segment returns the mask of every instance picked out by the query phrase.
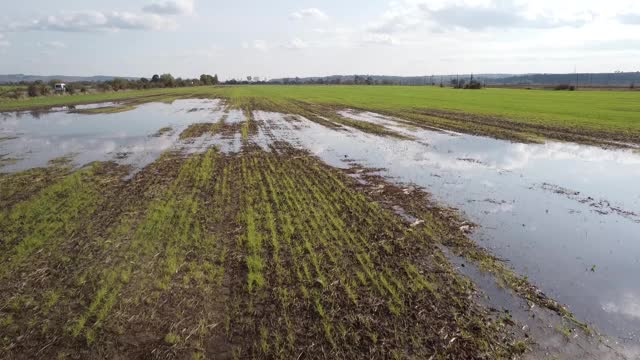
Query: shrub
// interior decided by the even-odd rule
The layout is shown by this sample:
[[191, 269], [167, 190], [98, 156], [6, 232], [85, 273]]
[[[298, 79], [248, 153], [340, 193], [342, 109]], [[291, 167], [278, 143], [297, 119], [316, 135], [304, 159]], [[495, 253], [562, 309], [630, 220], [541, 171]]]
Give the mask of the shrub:
[[51, 94], [52, 92], [52, 88], [44, 84], [43, 84], [41, 85], [40, 86], [40, 91], [41, 95], [46, 96]]
[[66, 93], [67, 91], [70, 95], [74, 95], [77, 91], [76, 86], [73, 84], [68, 84], [66, 87]]
[[470, 83], [465, 86], [465, 89], [480, 89], [482, 88], [482, 84], [478, 81], [472, 80]]
[[30, 97], [36, 97], [41, 95], [41, 85], [37, 84], [34, 83], [34, 84], [29, 85], [27, 92]]
[[[554, 87], [554, 90], [562, 91], [565, 90], [570, 90], [571, 86], [568, 84], [559, 84]], [[574, 88], [575, 90], [575, 87]]]
[[13, 92], [12, 97], [15, 99], [19, 99], [24, 98], [27, 94], [27, 93], [24, 89], [20, 88], [13, 90]]
[[98, 85], [98, 88], [100, 91], [107, 92], [112, 90], [112, 86], [108, 83], [107, 82], [103, 82]]

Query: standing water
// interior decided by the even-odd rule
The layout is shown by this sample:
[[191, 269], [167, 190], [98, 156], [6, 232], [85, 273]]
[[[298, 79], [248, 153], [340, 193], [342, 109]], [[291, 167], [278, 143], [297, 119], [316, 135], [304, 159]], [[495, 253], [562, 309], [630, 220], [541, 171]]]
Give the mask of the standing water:
[[551, 297], [567, 305], [577, 317], [607, 334], [632, 343], [640, 342], [640, 282], [637, 277], [640, 272], [640, 188], [636, 185], [640, 177], [640, 154], [629, 150], [611, 150], [568, 143], [525, 144], [455, 133], [403, 128], [401, 123], [376, 114], [343, 112], [343, 116], [375, 123], [404, 134], [412, 136], [414, 140], [403, 140], [366, 134], [355, 130], [347, 131], [331, 130], [313, 123], [286, 125], [277, 114], [261, 113], [256, 117], [271, 125], [272, 138], [287, 139], [311, 151], [331, 165], [345, 167], [345, 156], [364, 166], [383, 169], [382, 174], [396, 181], [414, 183], [425, 188], [440, 203], [460, 209], [468, 218], [481, 226], [472, 236], [478, 243], [509, 263], [516, 272], [526, 276]]
[[[568, 143], [523, 144], [468, 135], [411, 128], [393, 119], [370, 113], [342, 112], [343, 116], [375, 123], [410, 136], [413, 140], [404, 140], [367, 134], [354, 129], [330, 129], [304, 119], [294, 121], [282, 114], [257, 112], [253, 115], [259, 123], [259, 132], [253, 141], [264, 146], [273, 141], [284, 140], [310, 151], [332, 166], [346, 167], [345, 158], [357, 161], [361, 166], [386, 169], [381, 173], [394, 181], [421, 185], [443, 204], [460, 209], [470, 220], [481, 225], [472, 236], [478, 243], [509, 263], [514, 270], [527, 277], [551, 297], [567, 305], [576, 316], [609, 335], [634, 343], [640, 342], [640, 283], [636, 276], [640, 271], [640, 187], [636, 186], [640, 175], [640, 154], [627, 150], [610, 150]], [[70, 156], [77, 166], [98, 160], [113, 160], [142, 167], [156, 159], [164, 151], [182, 146], [178, 138], [181, 131], [192, 123], [224, 121], [234, 123], [246, 121], [241, 112], [226, 112], [217, 100], [181, 100], [170, 104], [147, 104], [125, 113], [88, 115], [58, 111], [41, 114], [23, 113], [0, 114], [0, 167], [0, 171], [8, 172], [46, 165], [48, 161], [61, 156]], [[240, 145], [240, 134], [228, 139], [215, 138], [193, 142], [196, 146], [207, 147], [213, 144], [238, 152]], [[159, 134], [160, 128], [171, 128], [165, 133]]]
[[[12, 172], [46, 165], [51, 160], [65, 156], [69, 157], [76, 166], [82, 166], [93, 161], [115, 160], [119, 163], [133, 165], [139, 169], [154, 161], [165, 151], [177, 144], [180, 133], [190, 125], [195, 123], [219, 121], [224, 114], [220, 100], [177, 100], [171, 105], [159, 103], [144, 104], [133, 110], [119, 113], [91, 114], [78, 113], [62, 108], [47, 112], [0, 113], [0, 166], [3, 158], [7, 165], [0, 167], [0, 172]], [[115, 104], [107, 103], [96, 106], [77, 106], [75, 110], [94, 109], [98, 107], [112, 106]]]

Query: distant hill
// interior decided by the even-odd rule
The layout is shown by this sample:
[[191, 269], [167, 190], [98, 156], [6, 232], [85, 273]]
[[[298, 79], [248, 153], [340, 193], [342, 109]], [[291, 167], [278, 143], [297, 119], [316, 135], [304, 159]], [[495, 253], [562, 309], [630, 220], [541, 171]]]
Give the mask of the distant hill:
[[[333, 76], [294, 78], [283, 78], [270, 80], [269, 83], [315, 83], [338, 84], [354, 84], [352, 83], [364, 84], [370, 81], [374, 84], [420, 85], [439, 84], [442, 82], [447, 85], [453, 79], [457, 77], [469, 77], [469, 75], [435, 75], [413, 76], [400, 76], [378, 75], [331, 75]], [[479, 74], [474, 76], [475, 78], [490, 79], [495, 80], [515, 76], [514, 74]]]
[[80, 76], [55, 75], [47, 76], [35, 75], [15, 74], [1, 75], [0, 73], [0, 84], [17, 83], [24, 81], [27, 82], [39, 81], [47, 82], [53, 80], [59, 80], [65, 82], [99, 82], [110, 81], [116, 78], [120, 78], [132, 80], [136, 80], [140, 78], [129, 77], [107, 76], [90, 76], [86, 77]]
[[[633, 84], [640, 87], [640, 72], [617, 72], [613, 73], [591, 73], [543, 74], [473, 74], [473, 78], [488, 85], [551, 85], [566, 84], [575, 85], [576, 81], [580, 85], [607, 86], [629, 86]], [[469, 82], [472, 74], [460, 74], [450, 75], [400, 76], [368, 75], [337, 75], [321, 77], [290, 78], [272, 79], [269, 83], [306, 84], [312, 83], [319, 84], [369, 84], [419, 85], [440, 84], [449, 85], [452, 80], [459, 78]]]
[[587, 73], [549, 74], [532, 74], [518, 75], [497, 79], [492, 79], [485, 81], [491, 85], [554, 85], [561, 84], [580, 85], [584, 86], [588, 85], [599, 86], [621, 86], [640, 85], [640, 72], [617, 72], [613, 73]]

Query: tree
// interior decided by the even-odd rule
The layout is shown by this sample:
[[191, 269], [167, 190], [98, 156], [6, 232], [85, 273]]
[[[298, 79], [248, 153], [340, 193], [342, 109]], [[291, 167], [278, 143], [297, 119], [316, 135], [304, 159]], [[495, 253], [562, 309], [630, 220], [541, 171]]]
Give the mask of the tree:
[[44, 84], [41, 84], [40, 87], [40, 91], [42, 96], [50, 95], [52, 91], [52, 88]]
[[217, 75], [213, 76], [206, 74], [202, 74], [200, 77], [200, 83], [203, 85], [214, 85], [218, 84], [218, 80]]
[[247, 81], [250, 82], [251, 82], [252, 78], [252, 76], [247, 76]]
[[155, 73], [152, 77], [151, 81], [152, 83], [156, 83], [160, 82], [160, 76], [156, 74]]
[[39, 84], [33, 83], [34, 84], [30, 84], [27, 91], [29, 96], [32, 97], [40, 96], [41, 93]]
[[165, 73], [160, 76], [160, 81], [164, 86], [165, 87], [174, 87], [175, 85], [175, 80], [173, 76], [169, 73]]
[[218, 76], [216, 73], [213, 78], [213, 85], [215, 85], [219, 84], [219, 81]]
[[71, 83], [70, 83], [66, 85], [66, 92], [70, 94], [70, 95], [74, 95], [77, 91], [77, 86], [75, 84]]
[[124, 79], [120, 78], [116, 78], [112, 80], [111, 85], [114, 91], [124, 90], [128, 88], [128, 81]]
[[117, 79], [120, 85], [120, 90], [124, 90], [128, 89], [130, 85], [129, 80], [120, 78]]
[[105, 92], [108, 91], [112, 90], [112, 87], [110, 83], [108, 82], [103, 82], [98, 84], [98, 89]]

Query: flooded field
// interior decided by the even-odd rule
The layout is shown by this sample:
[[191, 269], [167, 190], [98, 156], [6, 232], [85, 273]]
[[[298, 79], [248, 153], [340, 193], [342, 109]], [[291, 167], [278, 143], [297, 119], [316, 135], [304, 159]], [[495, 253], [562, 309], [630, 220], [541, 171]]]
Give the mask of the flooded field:
[[[341, 109], [331, 116], [339, 116], [340, 124], [327, 117], [307, 119], [297, 114], [231, 109], [222, 100], [178, 100], [171, 104], [147, 103], [125, 113], [83, 114], [82, 109], [55, 109], [47, 113], [5, 113], [0, 115], [0, 172], [11, 174], [48, 165], [53, 160], [66, 157], [77, 170], [97, 161], [112, 161], [127, 168], [117, 173], [121, 179], [139, 175], [145, 181], [145, 171], [162, 172], [163, 157], [170, 152], [181, 156], [213, 156], [234, 171], [252, 171], [272, 187], [269, 177], [292, 171], [298, 175], [335, 179], [313, 162], [306, 163], [302, 151], [309, 151], [325, 164], [337, 169], [351, 170], [351, 176], [365, 185], [368, 181], [358, 174], [379, 175], [409, 194], [415, 189], [427, 191], [436, 203], [457, 209], [467, 221], [458, 228], [550, 297], [566, 305], [579, 321], [633, 349], [640, 343], [640, 284], [635, 275], [640, 273], [640, 154], [632, 150], [606, 150], [598, 147], [551, 141], [543, 144], [525, 144], [428, 128], [410, 122], [373, 113]], [[419, 305], [423, 300], [412, 297], [414, 294], [401, 282], [415, 280], [407, 264], [396, 262], [395, 256], [378, 256], [368, 261], [387, 276], [392, 269], [404, 268], [410, 279], [399, 279], [396, 285], [378, 285], [390, 290], [390, 312], [398, 311], [412, 298]], [[210, 191], [198, 176], [176, 185], [168, 200], [187, 211], [193, 203], [181, 204], [180, 193], [192, 182]], [[245, 228], [251, 229], [254, 210], [271, 214], [270, 206], [251, 200]], [[323, 317], [318, 332], [333, 341], [338, 325]], [[401, 327], [401, 322], [382, 322], [368, 328], [374, 344], [378, 335], [386, 338], [381, 325]], [[299, 272], [325, 274], [330, 279], [330, 270], [310, 258], [309, 268], [300, 268]], [[261, 266], [249, 264], [249, 287], [259, 286]], [[347, 248], [332, 248], [323, 257], [338, 268], [349, 267], [333, 258]], [[337, 305], [352, 296], [365, 296], [347, 287], [345, 298], [332, 302], [334, 319], [341, 315]], [[497, 294], [483, 285], [482, 276], [469, 271], [469, 264], [462, 271], [490, 294]], [[109, 277], [95, 280], [95, 286], [108, 283], [109, 291], [127, 287], [124, 284], [114, 285]], [[286, 168], [287, 164], [302, 161], [314, 171], [313, 173]], [[303, 187], [312, 185], [297, 178], [283, 180], [282, 186]], [[326, 287], [324, 276], [307, 276], [311, 286]], [[332, 195], [329, 187], [314, 198], [329, 201]], [[260, 255], [251, 247], [251, 234], [247, 234], [249, 258]], [[474, 343], [460, 345], [459, 354], [476, 349]], [[507, 306], [498, 294], [489, 306]], [[323, 308], [318, 298], [310, 304], [323, 316]], [[394, 226], [377, 229], [391, 235], [400, 231]], [[305, 195], [288, 195], [281, 200], [274, 200], [275, 208], [283, 205], [278, 202]], [[379, 219], [388, 219], [363, 204], [362, 212], [372, 211]], [[204, 200], [201, 193], [190, 194], [188, 201]], [[390, 348], [399, 349], [407, 344], [390, 340]], [[258, 306], [260, 312], [272, 305], [250, 303], [248, 306]], [[272, 278], [287, 283], [277, 269]], [[314, 218], [316, 230], [322, 232], [320, 218]], [[265, 174], [257, 170], [260, 165], [271, 166]], [[420, 218], [412, 217], [407, 221], [420, 226]], [[345, 329], [359, 328], [349, 319]], [[401, 329], [396, 332], [403, 335], [417, 329]], [[327, 219], [327, 224], [338, 224], [338, 219]], [[264, 336], [261, 326], [256, 332], [256, 336]], [[442, 340], [450, 344], [459, 336]], [[210, 155], [215, 146], [221, 155]], [[355, 205], [360, 198], [354, 194], [351, 198]], [[244, 170], [245, 163], [256, 168]], [[320, 204], [318, 211], [329, 211]], [[367, 231], [377, 228], [372, 222]], [[285, 338], [291, 329], [280, 333]], [[206, 318], [224, 323], [224, 319]], [[348, 342], [363, 345], [352, 338]], [[208, 171], [202, 164], [198, 171]], [[291, 309], [290, 316], [301, 309]], [[455, 266], [464, 263], [452, 260]]]
[[273, 139], [289, 139], [310, 150], [331, 165], [340, 167], [349, 166], [345, 159], [351, 159], [366, 167], [383, 168], [382, 174], [402, 183], [412, 183], [423, 187], [440, 202], [459, 209], [473, 222], [480, 225], [472, 235], [478, 242], [543, 289], [545, 293], [565, 304], [579, 317], [605, 332], [633, 342], [640, 342], [640, 284], [635, 277], [640, 269], [640, 191], [636, 184], [640, 174], [640, 155], [630, 150], [611, 150], [567, 143], [522, 144], [468, 135], [403, 127], [391, 119], [370, 113], [360, 114], [349, 112], [351, 118], [381, 124], [401, 133], [413, 136], [416, 140], [397, 140], [351, 131], [334, 131], [310, 122], [287, 124], [279, 120], [279, 115], [262, 113], [255, 116], [272, 124]]

